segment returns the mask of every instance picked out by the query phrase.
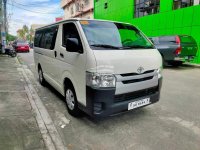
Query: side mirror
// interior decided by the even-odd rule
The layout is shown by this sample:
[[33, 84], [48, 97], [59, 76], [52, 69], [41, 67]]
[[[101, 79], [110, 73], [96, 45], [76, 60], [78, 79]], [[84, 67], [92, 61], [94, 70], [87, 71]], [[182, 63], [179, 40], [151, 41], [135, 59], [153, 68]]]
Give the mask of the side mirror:
[[74, 52], [83, 53], [83, 49], [80, 43], [79, 44], [79, 40], [76, 38], [67, 38], [66, 45], [66, 50], [70, 52]]

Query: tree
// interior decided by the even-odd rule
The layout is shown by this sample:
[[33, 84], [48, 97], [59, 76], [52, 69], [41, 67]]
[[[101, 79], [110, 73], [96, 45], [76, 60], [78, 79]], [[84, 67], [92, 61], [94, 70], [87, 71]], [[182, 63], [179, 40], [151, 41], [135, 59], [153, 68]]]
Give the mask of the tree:
[[18, 29], [17, 34], [18, 38], [25, 40], [25, 33], [23, 29]]
[[18, 35], [18, 38], [25, 40], [29, 40], [29, 29], [27, 25], [23, 25], [22, 29], [20, 29], [17, 31]]
[[20, 29], [16, 32], [19, 34], [17, 34], [19, 39], [22, 39], [27, 41], [27, 40], [31, 42], [33, 41], [34, 36], [34, 32], [33, 28], [30, 28], [30, 31], [29, 28], [27, 25], [23, 25], [22, 29]]
[[32, 27], [31, 27], [29, 33], [30, 37], [29, 38], [31, 39], [29, 39], [31, 43], [33, 41], [34, 35], [34, 31]]
[[23, 25], [23, 26], [22, 30], [23, 29], [26, 35], [27, 34], [29, 33], [29, 29], [27, 25]]
[[9, 41], [13, 41], [16, 40], [17, 37], [13, 35], [9, 34], [7, 34], [7, 38], [5, 38]]

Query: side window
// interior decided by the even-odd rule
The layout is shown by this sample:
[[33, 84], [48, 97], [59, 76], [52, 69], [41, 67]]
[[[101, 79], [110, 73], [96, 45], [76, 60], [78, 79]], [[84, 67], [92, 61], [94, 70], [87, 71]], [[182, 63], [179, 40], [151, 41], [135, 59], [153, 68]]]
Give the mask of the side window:
[[173, 5], [174, 10], [182, 8], [189, 7], [194, 5], [198, 5], [199, 1], [200, 0], [174, 0], [174, 7]]
[[44, 30], [40, 32], [40, 37], [41, 41], [39, 41], [38, 45], [39, 45], [38, 47], [52, 50], [54, 49], [57, 35], [58, 27], [57, 25], [56, 27], [52, 27], [47, 29], [44, 29]]
[[45, 34], [46, 30], [45, 29], [42, 33], [42, 35], [39, 47], [41, 48], [45, 48], [46, 43]]
[[63, 40], [62, 44], [65, 48], [66, 44], [67, 38], [77, 38], [81, 46], [82, 48], [82, 46], [79, 34], [76, 27], [74, 23], [67, 23], [63, 25]]
[[39, 44], [40, 46], [40, 41], [42, 36], [42, 32], [36, 31], [35, 35], [34, 44], [35, 47], [40, 47]]
[[50, 30], [46, 35], [46, 49], [54, 50], [53, 49], [55, 48], [55, 44], [58, 30], [58, 26], [50, 28]]
[[176, 39], [175, 41], [175, 36], [163, 36], [165, 37], [160, 37], [159, 40], [160, 43], [164, 43], [168, 42], [175, 43]]
[[160, 0], [135, 0], [135, 10], [134, 8], [135, 12], [134, 10], [135, 16], [136, 18], [148, 15], [155, 14], [159, 13], [160, 11]]

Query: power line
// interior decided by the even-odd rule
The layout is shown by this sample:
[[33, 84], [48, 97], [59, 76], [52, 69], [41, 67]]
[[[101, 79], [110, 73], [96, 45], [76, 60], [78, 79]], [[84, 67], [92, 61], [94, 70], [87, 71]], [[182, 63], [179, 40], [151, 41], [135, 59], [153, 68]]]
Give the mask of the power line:
[[20, 9], [34, 13], [45, 14], [62, 14], [60, 13], [56, 13], [44, 12], [32, 11], [25, 8], [20, 7], [13, 4], [7, 3], [7, 4], [15, 7]]
[[34, 6], [35, 7], [41, 6], [41, 4], [27, 4], [27, 5], [19, 3], [13, 0], [12, 2], [18, 5], [24, 6], [27, 7], [27, 6], [30, 7]]

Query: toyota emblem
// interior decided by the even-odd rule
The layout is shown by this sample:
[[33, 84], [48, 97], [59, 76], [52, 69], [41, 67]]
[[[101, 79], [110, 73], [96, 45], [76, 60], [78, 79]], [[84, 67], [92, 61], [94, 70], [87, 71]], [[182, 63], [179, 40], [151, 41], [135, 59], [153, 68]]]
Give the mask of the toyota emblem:
[[143, 73], [144, 69], [143, 67], [139, 67], [137, 70], [139, 74]]

